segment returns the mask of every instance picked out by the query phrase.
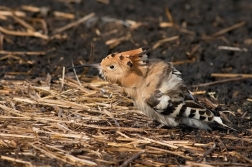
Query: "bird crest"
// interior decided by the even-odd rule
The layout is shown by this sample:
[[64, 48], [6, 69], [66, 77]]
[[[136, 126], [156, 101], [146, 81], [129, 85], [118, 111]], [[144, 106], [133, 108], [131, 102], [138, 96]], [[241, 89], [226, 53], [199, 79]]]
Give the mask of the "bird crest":
[[[115, 63], [116, 63], [124, 67], [126, 67], [126, 69], [129, 69], [133, 67], [134, 66], [141, 66], [146, 65], [146, 64], [148, 61], [148, 57], [146, 53], [148, 52], [148, 48], [147, 47], [143, 47], [141, 48], [140, 48], [128, 51], [117, 53], [119, 52], [113, 53], [111, 54], [106, 57], [102, 60], [101, 65], [102, 67], [105, 66]], [[112, 66], [111, 66], [112, 68], [114, 67]]]

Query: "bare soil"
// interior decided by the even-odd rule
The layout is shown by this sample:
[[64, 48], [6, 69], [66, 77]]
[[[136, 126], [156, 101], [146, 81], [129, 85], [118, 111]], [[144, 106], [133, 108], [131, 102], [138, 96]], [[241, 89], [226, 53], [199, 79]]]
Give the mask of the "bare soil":
[[[252, 106], [252, 2], [248, 0], [210, 0], [200, 1], [192, 0], [188, 1], [182, 0], [150, 0], [146, 1], [140, 0], [101, 0], [97, 1], [73, 0], [45, 0], [41, 1], [23, 0], [8, 1], [0, 0], [0, 122], [0, 166], [80, 166], [85, 165], [96, 166], [119, 166], [129, 161], [129, 166], [157, 166], [180, 165], [193, 166], [198, 165], [221, 166], [252, 166], [251, 128]], [[81, 69], [77, 70], [77, 74], [83, 74], [80, 78], [81, 86], [77, 82], [73, 73], [66, 70], [73, 65], [78, 65], [83, 63], [100, 62], [102, 58], [111, 53], [135, 49], [144, 46], [150, 46], [150, 57], [174, 62], [175, 67], [180, 70], [187, 85], [203, 102], [205, 98], [210, 100], [222, 110], [227, 110], [233, 113], [224, 113], [233, 124], [242, 129], [238, 131], [231, 131], [213, 124], [213, 132], [206, 132], [186, 127], [155, 129], [156, 125], [134, 108], [130, 100], [121, 93], [119, 87], [96, 79], [97, 70], [92, 69], [88, 71]], [[77, 25], [76, 21], [91, 14], [93, 16]], [[66, 68], [64, 79], [62, 79], [62, 67]], [[67, 29], [60, 29], [71, 23], [75, 23]], [[128, 160], [132, 155], [134, 159]], [[80, 160], [87, 160], [91, 162], [85, 162]]]

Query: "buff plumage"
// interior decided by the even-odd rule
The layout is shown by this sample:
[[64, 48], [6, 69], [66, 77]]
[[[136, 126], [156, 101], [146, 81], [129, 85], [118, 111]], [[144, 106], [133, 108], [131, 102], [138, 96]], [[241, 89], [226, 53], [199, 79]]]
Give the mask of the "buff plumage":
[[119, 53], [114, 53], [109, 55], [102, 60], [100, 64], [92, 65], [83, 65], [86, 66], [93, 66], [98, 68], [102, 77], [109, 82], [118, 84], [124, 89], [125, 93], [129, 95], [133, 100], [136, 106], [146, 115], [152, 119], [157, 121], [164, 125], [174, 127], [182, 124], [193, 127], [206, 130], [211, 130], [207, 123], [210, 122], [216, 122], [226, 127], [229, 127], [223, 123], [221, 118], [213, 113], [211, 110], [201, 105], [187, 89], [181, 77], [181, 73], [173, 67], [172, 63], [162, 61], [155, 59], [149, 59], [148, 57], [146, 47]]

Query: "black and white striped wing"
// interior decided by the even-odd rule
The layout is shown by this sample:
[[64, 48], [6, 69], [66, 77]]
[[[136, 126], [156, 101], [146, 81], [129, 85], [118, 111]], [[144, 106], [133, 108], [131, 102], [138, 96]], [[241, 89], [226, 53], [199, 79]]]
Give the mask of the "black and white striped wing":
[[222, 122], [220, 118], [214, 116], [213, 112], [208, 109], [200, 104], [187, 89], [182, 80], [180, 76], [180, 72], [173, 67], [169, 74], [165, 74], [162, 82], [158, 88], [154, 92], [150, 98], [146, 99], [146, 101], [154, 110], [160, 114], [167, 116], [176, 118], [180, 123], [184, 124], [201, 129], [210, 130], [211, 128], [204, 122], [210, 122], [215, 121], [225, 126]]

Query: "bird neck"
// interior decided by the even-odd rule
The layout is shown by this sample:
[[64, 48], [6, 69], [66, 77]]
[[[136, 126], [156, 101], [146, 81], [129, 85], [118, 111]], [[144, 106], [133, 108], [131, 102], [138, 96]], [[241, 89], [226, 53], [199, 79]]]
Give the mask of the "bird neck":
[[134, 88], [138, 86], [139, 85], [141, 85], [144, 78], [146, 74], [147, 70], [146, 68], [134, 68], [128, 75], [122, 78], [120, 85], [123, 87], [130, 88]]

